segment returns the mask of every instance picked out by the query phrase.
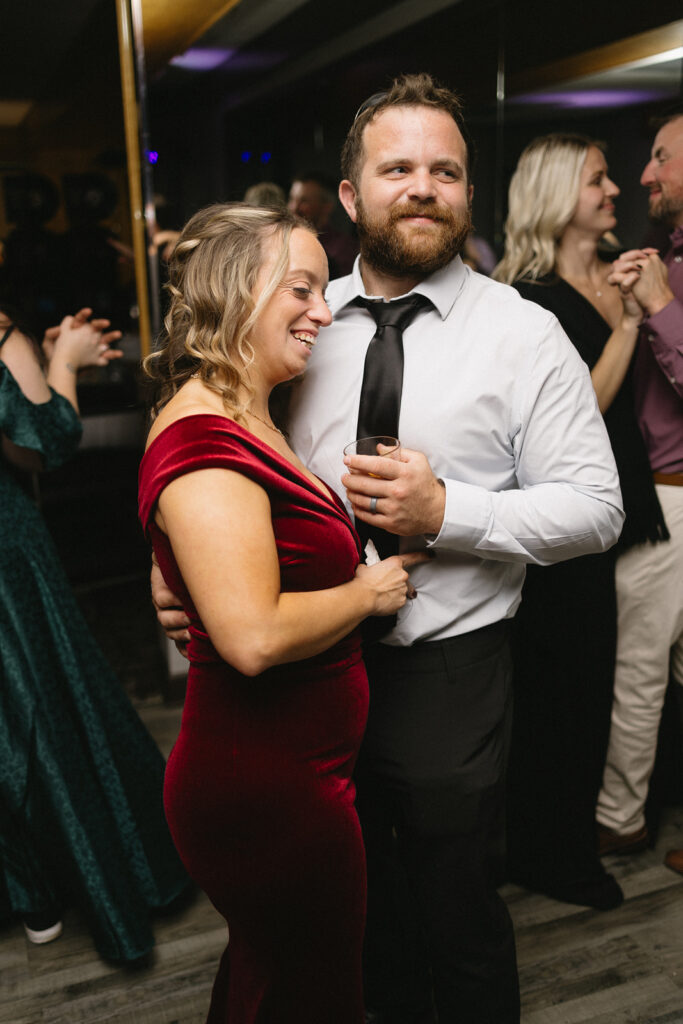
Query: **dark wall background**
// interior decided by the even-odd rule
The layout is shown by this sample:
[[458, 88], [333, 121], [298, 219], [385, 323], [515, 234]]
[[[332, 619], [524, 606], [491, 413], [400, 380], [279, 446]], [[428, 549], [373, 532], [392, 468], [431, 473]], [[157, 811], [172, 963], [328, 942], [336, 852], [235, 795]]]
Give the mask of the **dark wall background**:
[[239, 74], [230, 70], [200, 75], [169, 68], [150, 85], [152, 139], [160, 157], [154, 171], [155, 188], [168, 203], [159, 218], [167, 226], [177, 226], [199, 207], [213, 201], [240, 199], [248, 186], [258, 180], [274, 180], [286, 188], [296, 171], [313, 167], [339, 177], [338, 156], [344, 136], [359, 104], [398, 73], [425, 69], [461, 93], [479, 154], [475, 182], [474, 218], [477, 230], [492, 242], [500, 226], [508, 180], [521, 150], [533, 136], [562, 128], [587, 133], [607, 142], [609, 166], [623, 193], [618, 206], [620, 238], [629, 245], [638, 243], [647, 235], [646, 201], [638, 182], [653, 136], [648, 120], [662, 103], [598, 112], [583, 110], [532, 116], [507, 108], [503, 130], [497, 125], [496, 74], [502, 60], [509, 86], [531, 69], [681, 18], [680, 3], [661, 0], [654, 6], [624, 0], [615, 16], [614, 5], [550, 5], [540, 0], [461, 2], [310, 74], [292, 80], [291, 69], [297, 59], [335, 39], [343, 29], [362, 23], [378, 5], [349, 0], [341, 8], [313, 0], [253, 44], [253, 59], [281, 48], [283, 61], [269, 70], [244, 71], [249, 59], [242, 59]]

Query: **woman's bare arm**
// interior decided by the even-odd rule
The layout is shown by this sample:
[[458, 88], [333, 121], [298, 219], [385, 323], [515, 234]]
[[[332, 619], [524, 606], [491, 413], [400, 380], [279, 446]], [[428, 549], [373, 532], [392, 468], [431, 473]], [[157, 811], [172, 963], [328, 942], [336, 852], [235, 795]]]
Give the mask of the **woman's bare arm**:
[[254, 676], [274, 665], [313, 656], [338, 642], [370, 614], [391, 614], [406, 602], [407, 566], [427, 559], [424, 553], [393, 557], [370, 568], [361, 565], [353, 580], [338, 587], [302, 593], [281, 593], [279, 567], [268, 496], [259, 485], [238, 473], [221, 469], [204, 469], [178, 478], [165, 488], [159, 502], [158, 524], [169, 536], [178, 565], [202, 621], [220, 655], [245, 675]]

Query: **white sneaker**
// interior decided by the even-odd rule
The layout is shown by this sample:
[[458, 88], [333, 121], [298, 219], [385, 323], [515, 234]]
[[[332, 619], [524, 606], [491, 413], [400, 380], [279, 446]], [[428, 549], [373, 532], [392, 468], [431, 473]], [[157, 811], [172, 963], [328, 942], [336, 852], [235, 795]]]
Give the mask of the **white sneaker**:
[[63, 926], [61, 920], [59, 920], [45, 928], [38, 929], [32, 928], [24, 921], [23, 923], [26, 934], [29, 941], [34, 944], [43, 944], [48, 943], [56, 939], [61, 935]]

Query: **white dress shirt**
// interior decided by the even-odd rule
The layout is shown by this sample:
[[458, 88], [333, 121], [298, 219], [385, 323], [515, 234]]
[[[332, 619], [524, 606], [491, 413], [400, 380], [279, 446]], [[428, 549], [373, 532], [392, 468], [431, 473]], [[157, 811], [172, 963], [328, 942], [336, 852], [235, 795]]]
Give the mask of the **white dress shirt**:
[[[432, 547], [435, 558], [410, 570], [418, 595], [399, 612], [397, 626], [383, 641], [399, 646], [461, 634], [515, 615], [527, 562], [546, 564], [608, 548], [617, 540], [623, 520], [617, 470], [586, 366], [552, 314], [519, 296], [516, 290], [471, 271], [459, 257], [413, 289], [431, 299], [434, 307], [421, 312], [404, 333], [404, 377], [399, 427], [401, 446], [423, 452], [446, 489], [445, 517], [438, 536], [401, 538], [401, 551]], [[321, 331], [304, 378], [295, 385], [290, 414], [290, 441], [303, 462], [342, 495], [343, 447], [355, 437], [365, 354], [376, 327], [368, 311], [349, 303], [365, 293], [357, 260], [352, 274], [331, 283], [327, 297], [335, 322]]]

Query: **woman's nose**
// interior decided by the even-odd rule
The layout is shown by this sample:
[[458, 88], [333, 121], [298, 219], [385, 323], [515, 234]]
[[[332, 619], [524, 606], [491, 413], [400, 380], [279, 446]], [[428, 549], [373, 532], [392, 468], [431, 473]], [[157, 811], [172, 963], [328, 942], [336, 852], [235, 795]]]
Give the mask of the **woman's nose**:
[[328, 326], [332, 321], [332, 315], [323, 297], [321, 297], [316, 303], [314, 307], [309, 312], [309, 317], [322, 326]]

